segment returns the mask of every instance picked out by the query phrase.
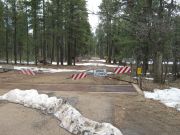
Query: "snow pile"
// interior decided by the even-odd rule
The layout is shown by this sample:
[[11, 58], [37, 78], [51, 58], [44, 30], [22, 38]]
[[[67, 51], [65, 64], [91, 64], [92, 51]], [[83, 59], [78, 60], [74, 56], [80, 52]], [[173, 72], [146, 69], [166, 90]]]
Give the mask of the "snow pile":
[[100, 62], [105, 63], [107, 61], [104, 59], [98, 59], [96, 60], [81, 60], [84, 62], [88, 61], [89, 62]]
[[[118, 67], [118, 65], [109, 64], [105, 64], [104, 61], [105, 60], [98, 60], [100, 61], [94, 60], [90, 60], [90, 61], [86, 63], [87, 62], [82, 63], [78, 63], [80, 62], [76, 63], [76, 66], [93, 66], [106, 67]], [[57, 65], [57, 62], [52, 62], [52, 65]], [[64, 65], [67, 65], [67, 62], [64, 62]]]
[[100, 59], [98, 60], [89, 60], [89, 62], [101, 62], [105, 63], [107, 61], [104, 59]]
[[60, 69], [46, 68], [31, 67], [25, 66], [14, 66], [15, 71], [16, 70], [29, 69], [30, 69], [35, 72], [51, 73], [55, 73], [66, 72], [83, 72], [87, 70], [83, 70], [69, 69]]
[[149, 78], [147, 77], [144, 79], [152, 81], [155, 79], [153, 78]]
[[171, 107], [176, 108], [179, 112], [180, 110], [180, 89], [176, 88], [171, 88], [169, 89], [162, 90], [156, 89], [155, 89], [153, 93], [151, 92], [144, 92], [145, 97], [151, 99], [157, 100], [169, 107]]
[[76, 63], [77, 66], [93, 66], [106, 67], [118, 67], [118, 65], [114, 65], [101, 63], [96, 63], [91, 62], [87, 63]]
[[[18, 59], [17, 62], [16, 60], [17, 64], [27, 64], [27, 61], [21, 61], [21, 63]], [[5, 60], [0, 60], [0, 63], [6, 64], [8, 62]], [[10, 65], [11, 64], [14, 64], [16, 62], [13, 60], [9, 60]], [[35, 64], [35, 62], [31, 61], [29, 61], [29, 64]]]
[[84, 72], [87, 70], [83, 70], [71, 69], [59, 69], [45, 68], [36, 68], [35, 71], [37, 71], [38, 73], [38, 71], [46, 73], [58, 73], [65, 72], [63, 73], [74, 72]]
[[60, 125], [63, 128], [74, 134], [83, 135], [122, 135], [121, 131], [116, 128], [110, 124], [108, 123], [99, 123], [91, 120], [84, 117], [74, 108], [65, 101], [63, 99], [54, 97], [48, 97], [48, 95], [44, 94], [38, 94], [37, 90], [30, 90], [22, 91], [18, 89], [16, 89], [7, 93], [2, 96], [0, 96], [0, 100], [6, 100], [10, 102], [17, 103], [25, 106], [28, 107], [41, 110], [49, 114], [53, 115], [61, 122]]
[[17, 103], [24, 105], [24, 106], [33, 108], [42, 110], [48, 112], [46, 113], [51, 113], [55, 111], [55, 108], [56, 110], [61, 103], [62, 105], [62, 99], [58, 99], [55, 97], [50, 97], [49, 99], [48, 95], [44, 94], [38, 94], [37, 90], [32, 90], [22, 91], [18, 89], [16, 89], [7, 93], [0, 97], [1, 100], [6, 100], [10, 102]]

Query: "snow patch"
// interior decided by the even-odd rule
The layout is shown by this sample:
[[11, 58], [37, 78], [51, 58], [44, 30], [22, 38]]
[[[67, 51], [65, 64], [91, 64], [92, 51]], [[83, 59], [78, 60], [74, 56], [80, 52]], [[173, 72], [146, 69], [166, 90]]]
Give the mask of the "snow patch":
[[118, 67], [118, 65], [114, 65], [101, 63], [93, 63], [89, 62], [91, 63], [76, 63], [77, 66], [96, 66], [99, 67], [97, 66], [102, 67]]
[[[76, 66], [94, 66], [107, 67], [118, 67], [118, 65], [107, 64], [106, 65], [104, 60], [103, 60], [89, 60], [89, 62], [85, 63], [87, 62], [81, 63], [76, 63]], [[57, 65], [57, 62], [52, 62], [52, 65]], [[64, 62], [64, 65], [67, 65], [67, 62]]]
[[83, 70], [69, 69], [60, 69], [46, 68], [31, 67], [27, 66], [14, 66], [15, 71], [16, 70], [29, 69], [30, 69], [35, 72], [51, 73], [55, 73], [66, 72], [83, 72], [87, 70]]
[[89, 62], [100, 62], [105, 63], [107, 61], [104, 59], [99, 59], [97, 60], [81, 60], [84, 62], [88, 61]]
[[[17, 64], [27, 64], [27, 61], [20, 61], [22, 62], [18, 61], [17, 60]], [[2, 63], [6, 64], [8, 62], [5, 60], [0, 60], [0, 63]], [[9, 60], [9, 64], [10, 63], [12, 64], [16, 62], [13, 60]], [[31, 61], [30, 60], [29, 64], [35, 64], [35, 62]]]
[[157, 100], [169, 107], [171, 107], [176, 108], [179, 112], [180, 110], [180, 89], [176, 88], [169, 88], [171, 89], [158, 90], [160, 89], [155, 89], [154, 92], [144, 92], [145, 97], [149, 99], [152, 99]]
[[155, 79], [153, 78], [149, 78], [147, 77], [144, 79], [152, 81]]
[[44, 94], [40, 94], [35, 90], [26, 90], [24, 91], [17, 89], [10, 91], [2, 96], [0, 96], [0, 100], [6, 100], [13, 103], [17, 103], [26, 106], [24, 107], [28, 107], [41, 110], [49, 114], [51, 114], [55, 116], [61, 123], [60, 124], [61, 127], [66, 129], [67, 130], [71, 133], [81, 135], [122, 135], [121, 131], [115, 127], [108, 123], [99, 123], [86, 118], [81, 115], [79, 111], [78, 111], [61, 98], [52, 97], [48, 97], [48, 95]]

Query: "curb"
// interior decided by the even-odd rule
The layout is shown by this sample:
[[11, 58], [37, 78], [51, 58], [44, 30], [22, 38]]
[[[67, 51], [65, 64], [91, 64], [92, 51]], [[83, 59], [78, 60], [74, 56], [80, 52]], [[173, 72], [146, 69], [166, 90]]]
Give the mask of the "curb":
[[132, 84], [132, 85], [138, 93], [138, 94], [143, 95], [144, 95], [143, 91], [140, 89], [138, 85], [134, 84]]

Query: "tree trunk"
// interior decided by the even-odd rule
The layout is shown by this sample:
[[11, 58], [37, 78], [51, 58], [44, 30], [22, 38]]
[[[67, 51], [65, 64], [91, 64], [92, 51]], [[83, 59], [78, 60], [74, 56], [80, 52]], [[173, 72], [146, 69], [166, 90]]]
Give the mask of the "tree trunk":
[[161, 52], [159, 51], [158, 50], [155, 54], [154, 63], [154, 82], [157, 83], [162, 83], [162, 58], [163, 56]]
[[45, 0], [43, 0], [43, 42], [42, 40], [43, 46], [43, 58], [44, 64], [43, 62], [44, 66], [46, 63], [46, 44], [45, 31], [46, 26], [45, 21]]
[[56, 39], [56, 50], [57, 52], [56, 53], [57, 57], [56, 55], [57, 59], [57, 66], [59, 66], [60, 58], [59, 59], [60, 55], [59, 53], [60, 51], [60, 41], [58, 40], [60, 40], [58, 36]]
[[61, 65], [63, 65], [64, 55], [63, 51], [64, 53], [64, 45], [63, 38], [61, 36], [61, 40], [60, 51], [60, 57]]
[[[156, 51], [155, 53], [154, 68], [154, 82], [157, 83], [162, 83], [162, 73], [163, 75], [162, 66], [162, 61], [163, 55], [161, 49], [160, 49], [163, 43], [162, 42], [162, 37], [161, 37], [162, 35], [159, 36], [160, 41], [158, 41], [159, 43], [157, 45], [158, 48], [155, 49], [158, 49], [154, 51]], [[162, 23], [163, 19], [163, 0], [159, 0], [159, 8], [158, 15], [159, 23]]]
[[17, 24], [16, 25], [17, 21], [16, 13], [17, 15], [16, 10], [16, 0], [14, 0], [13, 5], [13, 20], [14, 30], [13, 37], [14, 41], [13, 39], [14, 49], [14, 63], [17, 64], [17, 46], [16, 41], [17, 37], [16, 33], [17, 35], [17, 30], [16, 26]]
[[28, 20], [28, 9], [26, 4], [26, 47], [27, 51], [26, 49], [27, 53], [26, 51], [27, 59], [27, 65], [29, 65], [29, 51], [30, 53], [29, 46], [29, 33]]
[[[9, 64], [9, 53], [8, 53], [8, 44], [9, 44], [9, 24], [8, 24], [8, 16], [6, 15], [5, 22], [6, 22], [6, 63]], [[8, 7], [6, 2], [6, 12], [8, 12]], [[6, 1], [7, 2], [7, 1]]]
[[19, 50], [19, 56], [20, 64], [22, 64], [22, 60], [23, 50], [23, 46], [21, 42], [19, 42], [19, 47], [18, 52]]
[[51, 65], [54, 60], [54, 55], [55, 43], [55, 35], [53, 30], [52, 39], [52, 44], [51, 57]]
[[8, 34], [8, 28], [6, 28], [6, 63], [9, 64], [9, 59], [8, 46], [9, 41]]
[[148, 46], [145, 46], [143, 49], [144, 54], [143, 63], [143, 73], [146, 77], [146, 75], [148, 68], [148, 57], [149, 51]]
[[75, 37], [74, 46], [74, 50], [73, 63], [75, 67], [76, 63], [76, 51], [77, 47], [76, 49], [77, 45], [77, 41]]
[[111, 24], [112, 26], [111, 21], [112, 21], [110, 16], [108, 14], [107, 17], [108, 20], [107, 25], [107, 39], [108, 53], [108, 63], [111, 63], [112, 57], [112, 35], [111, 30], [112, 32]]
[[174, 80], [178, 79], [177, 78], [178, 73], [177, 66], [177, 59], [175, 55], [173, 66], [173, 72]]
[[72, 31], [70, 28], [69, 37], [68, 45], [67, 52], [68, 50], [67, 55], [68, 58], [66, 59], [68, 60], [67, 63], [68, 65], [72, 65], [72, 51], [71, 53], [72, 49]]
[[73, 31], [72, 24], [74, 16], [73, 18], [74, 9], [73, 4], [74, 3], [70, 2], [70, 19], [69, 26], [68, 30], [69, 28], [68, 35], [69, 39], [68, 39], [67, 54], [67, 63], [68, 65], [72, 65], [72, 53], [73, 39]]
[[[163, 71], [162, 76], [163, 79], [162, 80], [163, 85], [166, 81], [168, 70], [169, 60], [167, 58], [165, 62], [164, 61], [165, 70], [166, 71], [162, 70]], [[165, 71], [165, 75], [164, 73]]]
[[35, 51], [34, 49], [35, 57], [35, 65], [37, 65], [38, 61], [38, 53], [37, 38], [37, 2], [36, 1], [32, 1], [34, 2], [33, 8], [32, 6], [33, 10], [33, 38], [34, 42], [33, 40]]
[[104, 43], [101, 43], [103, 42], [99, 43], [99, 53], [100, 59], [104, 59], [104, 46], [102, 44]]

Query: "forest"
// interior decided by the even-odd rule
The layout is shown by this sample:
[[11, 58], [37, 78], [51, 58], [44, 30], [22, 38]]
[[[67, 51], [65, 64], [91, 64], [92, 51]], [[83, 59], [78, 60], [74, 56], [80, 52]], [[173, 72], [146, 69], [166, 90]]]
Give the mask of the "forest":
[[26, 61], [28, 65], [30, 61], [35, 61], [36, 66], [40, 60], [46, 63], [47, 60], [51, 61], [57, 61], [57, 65], [61, 64], [62, 66], [64, 60], [68, 60], [68, 65], [72, 65], [72, 60], [77, 56], [88, 54], [90, 49], [93, 35], [90, 29], [90, 25], [88, 21], [88, 15], [86, 7], [86, 2], [83, 0], [72, 0], [68, 1], [64, 0], [53, 0], [49, 1], [45, 0], [0, 0], [0, 31], [1, 36], [0, 43], [1, 48], [0, 51], [0, 58], [6, 60], [6, 63], [13, 61], [16, 65], [18, 60], [21, 64], [21, 61]]
[[118, 60], [122, 60], [124, 58], [132, 58], [136, 60], [137, 66], [141, 64], [145, 75], [148, 68], [148, 63], [151, 59], [153, 62], [153, 68], [155, 82], [161, 82], [164, 71], [161, 69], [163, 68], [162, 63], [168, 63], [169, 61], [173, 62], [173, 70], [175, 78], [179, 75], [179, 70], [178, 66], [180, 59], [180, 26], [179, 5], [177, 1], [173, 0], [168, 1], [164, 0], [123, 0], [125, 1], [117, 0], [104, 0], [100, 6], [100, 16], [101, 22], [96, 32], [97, 44], [99, 52], [99, 56], [101, 57], [107, 56], [109, 62]]
[[[144, 75], [148, 69], [148, 61], [153, 61], [154, 73], [155, 82], [162, 82], [163, 70], [163, 63], [173, 62], [173, 74], [176, 79], [179, 75], [180, 51], [180, 6], [177, 0], [103, 0], [99, 7], [100, 11], [96, 13], [88, 11], [85, 0], [4, 0], [0, 0], [0, 59], [5, 61], [5, 63], [12, 63], [16, 64], [24, 61], [28, 64], [33, 61], [36, 66], [40, 62], [46, 63], [48, 61], [52, 62], [56, 61], [57, 65], [63, 65], [64, 61], [69, 65], [75, 64], [76, 58], [79, 57], [89, 57], [97, 55], [101, 58], [105, 58], [108, 63], [112, 63], [122, 62], [122, 60], [127, 59], [135, 60], [137, 66], [142, 64]], [[88, 21], [88, 14], [93, 14], [99, 16], [100, 22], [94, 34]]]

